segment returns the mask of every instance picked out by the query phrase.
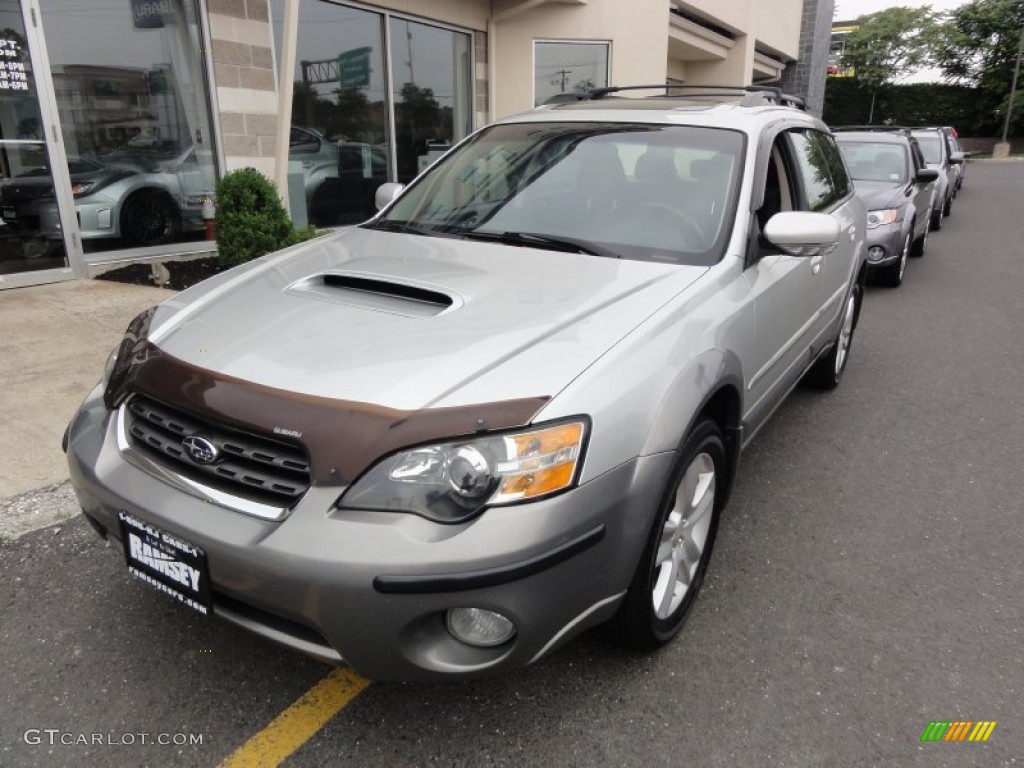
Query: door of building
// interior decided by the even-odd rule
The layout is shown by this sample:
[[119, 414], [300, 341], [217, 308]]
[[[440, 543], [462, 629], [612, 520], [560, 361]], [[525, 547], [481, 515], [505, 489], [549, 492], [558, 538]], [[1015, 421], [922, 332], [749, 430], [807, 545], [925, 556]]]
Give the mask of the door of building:
[[85, 275], [81, 251], [72, 247], [74, 243], [73, 205], [66, 160], [58, 135], [54, 97], [39, 22], [39, 11], [30, 0], [0, 0], [0, 289], [57, 281]]

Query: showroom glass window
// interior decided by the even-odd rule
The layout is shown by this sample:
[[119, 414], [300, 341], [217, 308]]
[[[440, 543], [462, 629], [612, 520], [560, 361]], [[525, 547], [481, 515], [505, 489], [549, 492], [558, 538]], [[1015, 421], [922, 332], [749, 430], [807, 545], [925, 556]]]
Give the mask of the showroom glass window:
[[161, 245], [203, 238], [202, 202], [216, 185], [215, 158], [204, 66], [205, 58], [195, 4], [183, 0], [40, 0], [53, 82], [84, 249], [94, 251]]
[[555, 42], [536, 42], [534, 52], [534, 106], [542, 104], [557, 93], [577, 92], [608, 85], [609, 55], [610, 47], [607, 43]]
[[[375, 214], [374, 193], [379, 184], [392, 180], [407, 182], [454, 142], [466, 136], [472, 128], [472, 35], [392, 15], [318, 0], [305, 0], [300, 5], [291, 122], [292, 138], [290, 161], [301, 162], [305, 200], [290, 199], [292, 213], [305, 202], [308, 219], [319, 227], [359, 222]], [[284, 0], [270, 0], [276, 47], [280, 51]], [[385, 46], [386, 36], [390, 38], [390, 51]]]
[[469, 35], [392, 16], [390, 23], [395, 109], [395, 132], [398, 181], [407, 183], [455, 142], [467, 135], [471, 129], [471, 40]]

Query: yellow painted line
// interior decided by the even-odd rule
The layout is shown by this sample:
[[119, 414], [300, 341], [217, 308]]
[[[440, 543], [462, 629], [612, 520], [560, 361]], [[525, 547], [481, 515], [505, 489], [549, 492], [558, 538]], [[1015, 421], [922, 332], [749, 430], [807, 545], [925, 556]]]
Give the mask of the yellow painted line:
[[218, 768], [275, 768], [313, 736], [331, 719], [359, 694], [370, 683], [346, 667], [338, 667], [303, 695], [221, 763]]

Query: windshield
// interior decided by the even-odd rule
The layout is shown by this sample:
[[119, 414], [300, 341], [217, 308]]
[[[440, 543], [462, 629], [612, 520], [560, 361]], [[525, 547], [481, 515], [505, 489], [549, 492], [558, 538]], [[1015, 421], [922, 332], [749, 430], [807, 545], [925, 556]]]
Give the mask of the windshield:
[[941, 164], [942, 160], [940, 141], [938, 137], [934, 135], [920, 135], [914, 134], [919, 144], [926, 163], [931, 164]]
[[424, 234], [497, 240], [501, 242], [630, 258], [710, 265], [721, 257], [736, 201], [744, 142], [743, 134], [728, 130], [644, 124], [566, 122], [497, 125], [483, 131], [422, 176], [384, 216], [367, 226], [404, 229]]
[[896, 183], [906, 182], [907, 172], [907, 148], [901, 144], [876, 142], [855, 142], [840, 140], [839, 146], [848, 166], [853, 179], [861, 181], [882, 181]]

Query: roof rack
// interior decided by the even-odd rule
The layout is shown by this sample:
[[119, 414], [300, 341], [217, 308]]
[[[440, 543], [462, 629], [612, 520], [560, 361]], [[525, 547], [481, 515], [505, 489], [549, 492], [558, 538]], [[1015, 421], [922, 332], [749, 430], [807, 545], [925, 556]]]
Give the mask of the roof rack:
[[[650, 98], [690, 98], [697, 99], [713, 97], [727, 98], [741, 95], [740, 105], [748, 107], [774, 105], [794, 107], [800, 109], [806, 109], [804, 100], [796, 96], [784, 93], [778, 86], [754, 85], [739, 86], [728, 85], [654, 84], [648, 85], [614, 86], [596, 88], [574, 93], [560, 93], [548, 99], [545, 104], [555, 104], [578, 101], [600, 100], [610, 95], [633, 90], [665, 90], [664, 94]], [[696, 91], [696, 93], [668, 93], [680, 90]]]
[[886, 125], [841, 125], [839, 126], [829, 126], [833, 133], [838, 132], [861, 132], [900, 133], [905, 135], [909, 135], [910, 129], [904, 126]]

